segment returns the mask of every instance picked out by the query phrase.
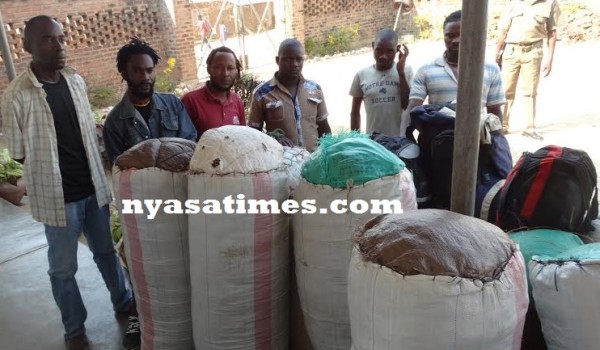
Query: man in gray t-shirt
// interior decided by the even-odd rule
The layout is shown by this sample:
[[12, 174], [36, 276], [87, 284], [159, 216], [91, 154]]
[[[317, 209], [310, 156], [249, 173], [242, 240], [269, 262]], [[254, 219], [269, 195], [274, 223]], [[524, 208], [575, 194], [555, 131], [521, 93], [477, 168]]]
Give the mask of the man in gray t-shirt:
[[[382, 29], [377, 34], [375, 40], [372, 44], [375, 63], [357, 72], [352, 83], [349, 93], [352, 97], [351, 122], [351, 130], [361, 131], [361, 117], [360, 112], [361, 104], [364, 100], [366, 115], [366, 132], [370, 134], [377, 132], [395, 136], [400, 135], [400, 128], [403, 108], [404, 110], [408, 102], [409, 90], [409, 82], [412, 77], [412, 68], [405, 64], [408, 53], [408, 49], [403, 45], [398, 45], [398, 36], [392, 29]], [[394, 66], [394, 59], [398, 51], [398, 62]]]

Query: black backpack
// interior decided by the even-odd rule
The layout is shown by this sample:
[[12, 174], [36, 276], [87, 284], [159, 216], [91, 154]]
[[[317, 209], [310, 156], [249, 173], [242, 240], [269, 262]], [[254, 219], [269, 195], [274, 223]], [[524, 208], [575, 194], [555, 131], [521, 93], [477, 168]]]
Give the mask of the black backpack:
[[421, 164], [420, 159], [421, 154], [420, 147], [412, 140], [405, 137], [397, 136], [391, 136], [375, 132], [369, 137], [373, 140], [386, 148], [393, 153], [403, 161], [408, 169], [411, 171], [416, 191], [416, 198], [419, 208], [430, 200], [430, 196], [427, 181], [420, 165]]
[[[407, 137], [414, 139], [413, 133], [416, 129], [419, 133], [416, 141], [421, 149], [420, 163], [428, 183], [432, 196], [430, 207], [442, 208], [446, 209], [450, 207], [451, 195], [454, 139], [454, 127], [455, 117], [448, 113], [454, 113], [454, 106], [428, 105], [422, 105], [414, 108], [410, 113], [411, 123], [407, 130]], [[512, 168], [512, 159], [508, 143], [501, 131], [501, 123], [496, 116], [489, 114], [482, 124], [482, 134], [479, 153], [476, 195], [475, 216], [479, 218], [482, 205], [490, 190], [498, 188], [497, 183], [506, 177]], [[494, 219], [492, 215], [489, 219], [486, 214], [485, 220]]]
[[592, 161], [586, 152], [569, 148], [550, 145], [542, 148], [534, 153], [525, 152], [521, 157], [507, 178], [505, 184], [500, 192], [496, 224], [506, 231], [522, 227], [537, 227], [541, 226], [571, 232], [585, 233], [594, 230], [591, 221], [598, 217], [598, 201], [597, 178], [596, 170]]

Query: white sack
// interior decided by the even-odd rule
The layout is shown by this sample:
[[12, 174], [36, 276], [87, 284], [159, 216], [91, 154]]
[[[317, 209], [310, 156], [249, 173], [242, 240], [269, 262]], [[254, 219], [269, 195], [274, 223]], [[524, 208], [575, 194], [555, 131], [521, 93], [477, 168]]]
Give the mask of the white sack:
[[589, 260], [577, 262], [546, 263], [539, 261], [534, 257], [529, 264], [530, 278], [536, 307], [542, 326], [542, 330], [549, 350], [588, 350], [600, 348], [600, 260]]
[[[351, 257], [353, 232], [358, 227], [379, 214], [355, 214], [349, 212], [345, 214], [304, 214], [298, 213], [293, 215], [294, 248], [296, 276], [301, 307], [304, 314], [304, 319], [311, 342], [315, 349], [347, 350], [351, 347], [350, 319], [348, 313], [347, 287], [348, 265]], [[404, 211], [417, 210], [415, 188], [409, 169], [403, 169], [398, 174], [370, 181], [364, 184], [347, 189], [334, 189], [328, 186], [311, 184], [302, 178], [294, 193], [294, 198], [300, 202], [304, 200], [315, 200], [318, 208], [329, 208], [330, 203], [337, 199], [347, 200], [349, 204], [352, 200], [359, 199], [367, 201], [373, 199], [386, 200], [399, 200]]]
[[190, 162], [190, 169], [195, 173], [217, 174], [221, 175], [235, 173], [247, 174], [270, 171], [283, 166], [283, 147], [271, 137], [252, 128], [229, 125], [214, 129], [210, 129], [203, 133], [197, 144], [195, 152]]
[[[197, 349], [216, 350], [287, 349], [289, 340], [288, 307], [289, 277], [289, 217], [284, 214], [208, 214], [201, 213], [189, 215], [190, 263], [194, 340]], [[189, 199], [199, 199], [201, 204], [207, 199], [221, 200], [228, 195], [235, 197], [242, 194], [248, 199], [273, 199], [280, 203], [288, 198], [287, 174], [284, 169], [250, 175], [237, 175], [215, 176], [201, 174], [189, 176]]]
[[349, 266], [348, 291], [353, 345], [352, 350], [429, 350], [434, 349], [457, 350], [520, 350], [523, 326], [528, 300], [524, 262], [521, 253], [517, 251], [510, 260], [498, 280], [484, 283], [478, 280], [465, 279], [460, 277], [416, 275], [403, 276], [381, 265], [363, 261], [356, 248]]
[[141, 206], [146, 212], [142, 214], [122, 214], [121, 200], [126, 199], [145, 200], [143, 199], [162, 200], [175, 199], [184, 202], [187, 198], [187, 179], [185, 173], [174, 173], [156, 168], [120, 170], [114, 166], [113, 171], [113, 183], [119, 209], [129, 273], [136, 299], [142, 335], [142, 350], [193, 350], [190, 293], [189, 260], [187, 216], [177, 214], [166, 214], [160, 209], [154, 219], [148, 219], [145, 206]]

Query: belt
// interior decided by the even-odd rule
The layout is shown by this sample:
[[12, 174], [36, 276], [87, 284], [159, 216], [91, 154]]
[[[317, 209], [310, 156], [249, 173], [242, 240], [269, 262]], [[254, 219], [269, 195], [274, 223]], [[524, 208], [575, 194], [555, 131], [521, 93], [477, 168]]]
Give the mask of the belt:
[[525, 47], [529, 46], [538, 45], [542, 44], [543, 40], [544, 39], [529, 43], [508, 43], [506, 44], [511, 45]]
[[523, 53], [531, 52], [533, 50], [542, 46], [543, 42], [543, 40], [541, 40], [536, 42], [530, 43], [508, 43], [506, 44], [512, 46], [513, 50], [515, 51], [519, 51]]

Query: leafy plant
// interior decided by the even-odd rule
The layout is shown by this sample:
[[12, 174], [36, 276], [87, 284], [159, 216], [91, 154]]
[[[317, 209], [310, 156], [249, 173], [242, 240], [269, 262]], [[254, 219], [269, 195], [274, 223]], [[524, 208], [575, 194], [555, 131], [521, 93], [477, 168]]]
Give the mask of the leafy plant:
[[88, 92], [88, 98], [91, 106], [96, 109], [100, 109], [105, 107], [112, 106], [117, 102], [117, 98], [115, 88], [108, 86], [90, 88]]
[[111, 208], [110, 213], [111, 233], [113, 240], [115, 244], [119, 242], [121, 240], [122, 236], [122, 228], [121, 226], [119, 214], [117, 210], [113, 208]]
[[417, 31], [417, 38], [420, 39], [427, 39], [431, 38], [433, 26], [432, 25], [428, 18], [424, 16], [423, 16], [418, 15], [413, 18]]
[[164, 92], [173, 93], [177, 86], [177, 82], [174, 76], [174, 71], [176, 64], [176, 59], [172, 57], [167, 59], [167, 64], [163, 72], [157, 75], [154, 88], [158, 92]]
[[8, 149], [3, 149], [0, 153], [0, 182], [7, 182], [15, 184], [19, 178], [23, 176], [23, 165], [15, 161], [11, 158], [9, 154]]
[[257, 77], [250, 73], [243, 72], [238, 80], [237, 79], [233, 87], [233, 91], [237, 93], [241, 98], [244, 104], [244, 108], [246, 117], [247, 119], [249, 116], [250, 105], [253, 91], [260, 82]]
[[586, 6], [580, 3], [576, 2], [569, 2], [561, 4], [561, 13], [566, 16], [573, 14], [574, 14], [579, 11], [582, 10], [586, 9]]
[[321, 56], [334, 54], [349, 51], [352, 47], [353, 40], [358, 36], [358, 26], [356, 23], [355, 25], [348, 27], [335, 28], [325, 32], [324, 33], [325, 40], [321, 43], [317, 42], [316, 38], [308, 37], [305, 40], [305, 50], [308, 56]]

